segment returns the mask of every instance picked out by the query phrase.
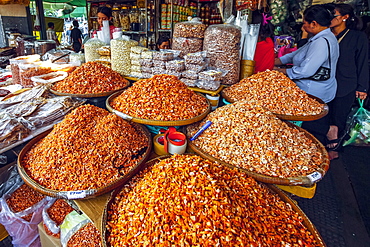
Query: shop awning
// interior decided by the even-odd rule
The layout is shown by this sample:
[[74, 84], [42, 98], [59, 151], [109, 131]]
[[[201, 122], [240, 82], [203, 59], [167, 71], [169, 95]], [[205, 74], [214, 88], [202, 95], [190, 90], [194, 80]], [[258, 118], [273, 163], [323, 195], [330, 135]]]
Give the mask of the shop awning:
[[43, 0], [43, 2], [56, 3], [65, 3], [69, 4], [73, 6], [81, 7], [85, 7], [86, 5], [86, 0]]

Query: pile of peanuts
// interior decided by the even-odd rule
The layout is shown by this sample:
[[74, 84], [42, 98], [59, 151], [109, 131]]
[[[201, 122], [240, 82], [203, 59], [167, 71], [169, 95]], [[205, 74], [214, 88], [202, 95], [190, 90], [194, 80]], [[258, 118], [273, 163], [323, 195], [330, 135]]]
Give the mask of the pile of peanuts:
[[303, 224], [303, 218], [291, 208], [290, 204], [283, 202], [280, 197], [261, 184], [236, 169], [231, 169], [196, 156], [176, 154], [168, 158], [151, 165], [122, 188], [108, 209], [107, 232], [107, 241], [110, 246], [263, 246], [319, 246], [312, 233]]
[[282, 73], [274, 70], [268, 71], [260, 72], [242, 80], [238, 83], [229, 87], [224, 90], [225, 95], [234, 101], [244, 100], [261, 102], [265, 108], [275, 113], [287, 115], [298, 116], [316, 115], [322, 112], [324, 106], [314, 99], [309, 97], [306, 93], [298, 87], [295, 83]]
[[[24, 184], [14, 191], [6, 201], [9, 207], [12, 211], [12, 212], [17, 213], [23, 211], [41, 201], [45, 196], [32, 189], [32, 188], [25, 184]], [[22, 217], [25, 221], [30, 221], [32, 218], [33, 213], [27, 215]]]
[[71, 237], [67, 243], [67, 247], [82, 247], [80, 246], [87, 247], [100, 247], [104, 246], [102, 244], [99, 230], [91, 223], [86, 224], [83, 228], [81, 228]]
[[125, 79], [118, 73], [107, 67], [97, 62], [87, 62], [69, 74], [69, 76], [63, 80], [55, 83], [52, 87], [52, 89], [58, 92], [64, 93], [75, 94], [91, 94], [102, 93], [120, 89], [128, 86], [129, 82]]
[[[61, 199], [57, 199], [52, 205], [51, 207], [46, 210], [51, 220], [54, 221], [57, 226], [60, 226], [63, 222], [65, 218], [69, 213], [73, 211], [73, 209], [65, 200]], [[47, 234], [55, 237], [60, 238], [60, 233], [55, 234], [49, 230], [47, 226], [44, 223], [44, 228]]]
[[320, 151], [319, 146], [307, 137], [304, 132], [301, 132], [297, 129], [291, 128], [284, 122], [280, 120], [270, 112], [259, 106], [257, 102], [252, 102], [241, 101], [218, 108], [207, 116], [202, 122], [191, 125], [187, 128], [189, 137], [193, 136], [204, 123], [209, 119], [213, 124], [201, 134], [193, 143], [195, 145], [206, 153], [216, 158], [234, 166], [243, 168], [249, 171], [274, 177], [284, 178], [305, 176], [317, 170], [323, 162], [323, 155]]
[[192, 91], [182, 82], [175, 76], [163, 74], [161, 75], [156, 75], [149, 79], [145, 79], [137, 81], [120, 95], [112, 100], [110, 104], [112, 108], [133, 117], [152, 120], [173, 121], [190, 119], [200, 115], [208, 109], [209, 105], [205, 97], [198, 95]]
[[143, 131], [136, 125], [132, 125], [118, 116], [98, 107], [90, 105], [84, 105], [77, 108], [65, 117], [63, 121], [55, 125], [51, 132], [32, 147], [24, 156], [22, 163], [28, 175], [42, 186], [49, 189], [67, 191], [76, 190], [97, 189], [115, 181], [122, 176], [126, 175], [141, 159], [145, 151], [148, 147], [149, 140]]

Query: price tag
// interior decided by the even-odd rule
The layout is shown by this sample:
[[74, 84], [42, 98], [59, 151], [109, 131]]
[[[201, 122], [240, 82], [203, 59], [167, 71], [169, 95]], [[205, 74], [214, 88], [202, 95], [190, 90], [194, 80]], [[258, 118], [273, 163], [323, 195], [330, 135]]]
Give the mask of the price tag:
[[128, 115], [123, 113], [116, 110], [113, 110], [113, 113], [126, 120], [131, 121], [133, 117], [132, 117]]
[[71, 200], [74, 199], [81, 199], [86, 197], [86, 191], [82, 190], [80, 191], [68, 191], [66, 196], [68, 197], [66, 198]]
[[317, 172], [314, 172], [306, 176], [311, 180], [312, 184], [313, 183], [321, 179], [322, 177], [321, 173]]

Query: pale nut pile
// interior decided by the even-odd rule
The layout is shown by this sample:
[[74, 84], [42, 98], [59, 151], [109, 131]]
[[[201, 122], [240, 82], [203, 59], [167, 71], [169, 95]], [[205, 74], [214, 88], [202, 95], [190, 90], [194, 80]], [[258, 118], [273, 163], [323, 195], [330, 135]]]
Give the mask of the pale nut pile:
[[137, 81], [129, 88], [124, 91], [110, 102], [111, 107], [130, 116], [143, 119], [167, 121], [187, 120], [198, 116], [206, 112], [209, 107], [209, 105], [206, 98], [199, 95], [188, 89], [186, 85], [175, 76], [162, 74], [160, 75], [156, 75], [149, 79], [145, 79]]
[[260, 72], [242, 80], [236, 84], [224, 89], [224, 94], [233, 101], [245, 100], [250, 101], [258, 101], [267, 109], [275, 113], [279, 114], [295, 116], [307, 116], [320, 114], [323, 110], [324, 105], [314, 99], [309, 97], [306, 92], [300, 89], [295, 83], [282, 73], [274, 70], [267, 70], [263, 72]]
[[243, 173], [203, 159], [197, 156], [175, 154], [171, 157], [153, 164], [126, 184], [116, 196], [108, 209], [107, 226], [107, 242], [109, 246], [222, 246], [226, 247], [247, 246], [319, 246], [313, 235], [303, 224], [303, 218], [292, 209], [291, 205], [281, 200], [279, 196]]
[[271, 113], [252, 102], [251, 104], [244, 101], [240, 101], [235, 103], [218, 108], [207, 116], [202, 122], [188, 126], [188, 137], [193, 136], [204, 123], [208, 120], [212, 121], [212, 125], [201, 134], [193, 143], [195, 145], [206, 153], [229, 164], [240, 167], [252, 172], [269, 176], [284, 178], [305, 176], [316, 171], [322, 165], [323, 155], [320, 151], [319, 146], [307, 137], [305, 133], [290, 127]]

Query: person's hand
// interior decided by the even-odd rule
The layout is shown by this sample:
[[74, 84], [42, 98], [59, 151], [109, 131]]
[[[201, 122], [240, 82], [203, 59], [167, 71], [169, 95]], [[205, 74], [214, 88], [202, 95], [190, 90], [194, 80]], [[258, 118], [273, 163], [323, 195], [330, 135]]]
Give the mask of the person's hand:
[[274, 70], [276, 70], [286, 75], [287, 73], [286, 72], [286, 68], [282, 68], [274, 67]]
[[356, 91], [356, 97], [362, 99], [360, 100], [364, 100], [367, 96], [367, 93], [358, 91]]
[[274, 63], [275, 66], [283, 65], [283, 64], [280, 59], [281, 58], [275, 58]]

